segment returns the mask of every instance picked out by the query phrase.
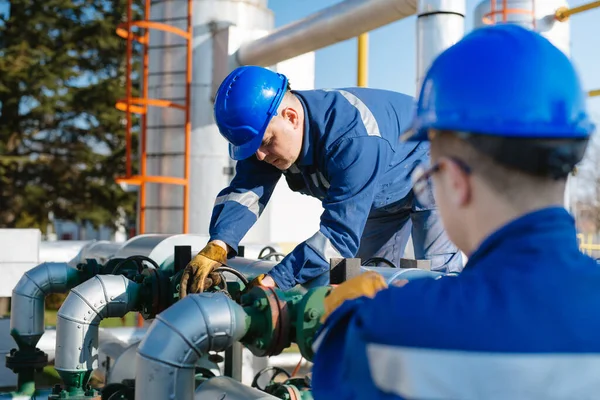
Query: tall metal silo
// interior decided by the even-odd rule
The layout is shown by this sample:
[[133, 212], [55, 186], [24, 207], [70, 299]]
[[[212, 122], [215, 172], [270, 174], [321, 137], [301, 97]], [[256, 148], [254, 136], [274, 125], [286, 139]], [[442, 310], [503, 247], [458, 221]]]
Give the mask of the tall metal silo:
[[[194, 0], [191, 20], [193, 25], [190, 118], [191, 125], [189, 197], [188, 232], [207, 234], [213, 204], [217, 193], [226, 186], [231, 178], [231, 164], [226, 141], [221, 137], [214, 122], [212, 105], [215, 83], [220, 81], [228, 71], [227, 63], [219, 60], [228, 49], [227, 39], [223, 42], [221, 32], [232, 24], [238, 33], [250, 38], [263, 34], [274, 27], [273, 13], [267, 8], [267, 0]], [[176, 108], [149, 107], [147, 114], [147, 175], [160, 176], [183, 177], [185, 166], [185, 113]], [[187, 39], [169, 32], [151, 29], [149, 45], [148, 97], [181, 103], [185, 100]], [[145, 196], [145, 233], [181, 233], [183, 224], [183, 202], [184, 191], [182, 186], [159, 183], [147, 183]], [[160, 0], [151, 2], [149, 20], [167, 24], [182, 30], [186, 29], [188, 10], [186, 0]]]

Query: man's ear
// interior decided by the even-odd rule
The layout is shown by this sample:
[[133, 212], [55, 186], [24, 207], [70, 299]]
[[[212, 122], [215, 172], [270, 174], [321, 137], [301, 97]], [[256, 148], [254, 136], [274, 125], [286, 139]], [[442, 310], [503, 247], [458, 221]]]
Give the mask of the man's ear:
[[445, 177], [446, 181], [446, 184], [450, 189], [449, 193], [450, 199], [453, 202], [454, 206], [460, 208], [466, 206], [471, 200], [472, 192], [471, 181], [467, 173], [455, 163], [448, 159], [443, 161], [443, 167], [446, 171]]
[[293, 126], [296, 129], [299, 124], [299, 117], [297, 112], [291, 107], [287, 107], [283, 109], [281, 114], [283, 118], [290, 122]]

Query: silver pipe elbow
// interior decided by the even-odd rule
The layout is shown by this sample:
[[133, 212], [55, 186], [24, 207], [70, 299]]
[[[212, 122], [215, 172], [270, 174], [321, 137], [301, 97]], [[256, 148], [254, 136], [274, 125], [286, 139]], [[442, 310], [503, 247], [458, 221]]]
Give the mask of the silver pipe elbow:
[[135, 400], [168, 399], [189, 400], [194, 398], [194, 367], [199, 358], [209, 351], [223, 351], [242, 338], [248, 329], [247, 315], [241, 306], [222, 293], [202, 293], [188, 296], [158, 315], [140, 344], [137, 351], [136, 361]]
[[79, 283], [80, 279], [79, 271], [65, 263], [43, 263], [26, 272], [21, 278], [12, 291], [10, 325], [11, 333], [18, 336], [18, 341], [22, 341], [31, 346], [36, 346], [44, 332], [44, 321], [45, 297], [52, 293], [64, 293]]
[[137, 309], [139, 298], [139, 292], [141, 285], [132, 281], [121, 275], [98, 275], [72, 289], [59, 310], [57, 317], [55, 367], [59, 373], [78, 373], [95, 369], [98, 361], [98, 330], [100, 321], [105, 318], [112, 317], [122, 317], [129, 312]]

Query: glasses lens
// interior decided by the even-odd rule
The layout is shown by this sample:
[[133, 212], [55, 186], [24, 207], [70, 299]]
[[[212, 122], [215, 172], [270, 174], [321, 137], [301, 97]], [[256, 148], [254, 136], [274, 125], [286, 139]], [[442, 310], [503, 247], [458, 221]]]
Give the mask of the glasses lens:
[[430, 174], [428, 169], [423, 168], [422, 166], [418, 166], [413, 172], [412, 176], [413, 192], [418, 202], [422, 205], [426, 205], [432, 202], [432, 198], [433, 192], [431, 185], [431, 180], [429, 177]]
[[413, 191], [417, 194], [418, 192], [422, 192], [426, 187], [428, 179], [427, 180], [425, 176], [426, 172], [426, 169], [420, 166], [415, 168], [411, 177], [413, 187]]

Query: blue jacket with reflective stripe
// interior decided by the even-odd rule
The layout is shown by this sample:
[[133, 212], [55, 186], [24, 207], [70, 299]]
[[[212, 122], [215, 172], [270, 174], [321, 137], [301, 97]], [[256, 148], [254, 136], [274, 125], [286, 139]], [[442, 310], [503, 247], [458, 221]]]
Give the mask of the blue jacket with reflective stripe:
[[210, 229], [211, 240], [220, 239], [237, 251], [238, 243], [260, 216], [281, 176], [284, 175], [291, 190], [320, 199], [324, 208], [319, 231], [308, 240], [299, 245], [269, 273], [280, 288], [287, 289], [328, 273], [330, 257], [354, 257], [358, 249], [363, 229], [371, 211], [379, 209], [403, 199], [411, 190], [410, 174], [418, 164], [428, 162], [428, 142], [404, 143], [399, 140], [400, 133], [410, 124], [415, 100], [407, 95], [383, 90], [363, 88], [346, 88], [329, 90], [294, 91], [304, 107], [306, 119], [301, 155], [295, 164], [284, 172], [254, 157], [236, 163], [236, 174], [229, 187], [219, 193], [214, 207]]
[[533, 212], [509, 223], [488, 237], [470, 258], [462, 273], [456, 277], [447, 276], [438, 280], [425, 279], [412, 281], [402, 288], [392, 287], [378, 293], [374, 299], [362, 298], [346, 302], [330, 316], [317, 337], [318, 349], [313, 360], [313, 393], [315, 399], [504, 399], [591, 399], [600, 397], [600, 339], [600, 268], [594, 260], [579, 251], [573, 218], [562, 208], [548, 208]]

